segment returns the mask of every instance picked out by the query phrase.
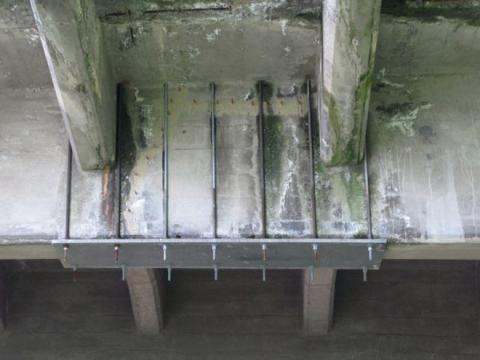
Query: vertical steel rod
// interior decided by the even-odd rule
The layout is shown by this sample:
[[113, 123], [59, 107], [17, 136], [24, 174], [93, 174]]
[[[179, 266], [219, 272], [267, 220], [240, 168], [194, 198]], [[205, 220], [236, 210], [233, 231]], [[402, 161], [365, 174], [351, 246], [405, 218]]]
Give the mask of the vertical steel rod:
[[122, 105], [124, 90], [120, 83], [117, 87], [117, 97], [116, 130], [115, 158], [116, 164], [116, 170], [115, 168], [116, 177], [117, 205], [117, 217], [118, 215], [116, 226], [116, 237], [120, 240], [122, 234], [121, 233], [122, 200], [121, 171], [120, 146], [121, 136], [121, 125], [122, 127], [121, 119], [124, 114], [122, 114]]
[[307, 90], [307, 104], [308, 130], [309, 152], [310, 169], [311, 187], [312, 215], [313, 227], [313, 234], [314, 238], [318, 238], [317, 227], [317, 215], [316, 213], [317, 209], [316, 205], [315, 172], [315, 158], [313, 138], [313, 124], [311, 94], [311, 82], [309, 79], [306, 84]]
[[368, 164], [368, 160], [367, 147], [365, 144], [364, 157], [364, 170], [365, 186], [365, 190], [367, 206], [367, 217], [368, 235], [368, 239], [372, 239], [373, 237], [372, 225], [371, 206], [370, 196], [369, 185]]
[[217, 224], [218, 220], [217, 207], [217, 144], [216, 135], [217, 129], [215, 109], [216, 94], [216, 90], [215, 83], [210, 83], [210, 125], [211, 135], [210, 133], [211, 147], [212, 185], [213, 207], [213, 238], [217, 238]]
[[169, 200], [168, 195], [169, 188], [168, 186], [169, 176], [168, 169], [169, 171], [168, 160], [168, 105], [169, 101], [168, 94], [168, 85], [166, 82], [164, 85], [164, 112], [163, 135], [163, 158], [162, 156], [163, 164], [163, 206], [164, 226], [164, 230], [163, 234], [164, 238], [168, 238], [169, 233], [168, 232], [168, 221], [169, 219], [168, 214]]
[[73, 167], [72, 169], [73, 157], [73, 153], [72, 148], [70, 142], [68, 143], [67, 166], [67, 175], [66, 188], [65, 221], [64, 238], [69, 240], [70, 236], [70, 232], [71, 212], [71, 202], [72, 180], [72, 175]]
[[266, 201], [266, 197], [265, 170], [264, 141], [264, 106], [263, 81], [260, 81], [258, 86], [259, 96], [259, 113], [257, 117], [258, 147], [260, 164], [259, 168], [259, 172], [261, 191], [261, 197], [262, 219], [262, 237], [266, 239], [267, 229], [267, 220]]

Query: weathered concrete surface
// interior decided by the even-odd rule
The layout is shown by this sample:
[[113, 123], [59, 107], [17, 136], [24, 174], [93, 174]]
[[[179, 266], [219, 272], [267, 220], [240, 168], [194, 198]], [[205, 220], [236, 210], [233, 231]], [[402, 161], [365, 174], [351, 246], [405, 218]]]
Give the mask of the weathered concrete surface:
[[412, 17], [408, 18], [383, 15], [379, 35], [376, 68], [377, 72], [385, 68], [387, 75], [448, 75], [458, 74], [471, 75], [478, 74], [480, 64], [476, 60], [480, 51], [480, 45], [478, 40], [480, 31], [478, 26], [471, 25], [467, 19], [451, 19], [439, 18], [424, 20], [426, 19]]
[[117, 187], [117, 178], [118, 174], [114, 168], [107, 166], [101, 171], [83, 171], [73, 165], [72, 170], [71, 202], [70, 209], [70, 227], [69, 236], [72, 238], [111, 238], [117, 236], [118, 226], [118, 203], [119, 199]]
[[70, 139], [75, 158], [84, 170], [101, 169], [105, 166], [113, 163], [115, 154], [116, 94], [116, 87], [113, 81], [104, 48], [103, 37], [100, 23], [97, 17], [93, 0], [83, 1], [70, 0], [59, 2], [52, 0], [31, 0], [32, 7], [54, 86]]
[[216, 84], [216, 102], [215, 106], [217, 123], [217, 176], [218, 184], [217, 191], [218, 223], [217, 236], [230, 238], [259, 236], [263, 233], [262, 224], [261, 182], [259, 176], [259, 164], [257, 118], [259, 107], [258, 94], [254, 83], [245, 82], [243, 83], [224, 83]]
[[165, 229], [163, 203], [164, 196], [163, 187], [163, 145], [164, 119], [166, 115], [164, 107], [164, 88], [141, 89], [134, 87], [125, 87], [122, 91], [122, 98], [120, 129], [120, 160], [122, 176], [122, 236], [131, 237], [141, 236], [146, 237], [162, 237]]
[[0, 42], [1, 46], [0, 57], [0, 89], [7, 89], [40, 88], [51, 87], [51, 80], [47, 68], [39, 36], [35, 24], [28, 0], [19, 1], [11, 0], [4, 0], [0, 2]]
[[8, 360], [43, 359], [107, 360], [114, 359], [156, 359], [163, 356], [174, 360], [179, 359], [307, 359], [337, 360], [342, 359], [396, 359], [474, 360], [479, 358], [478, 267], [476, 262], [416, 262], [385, 263], [382, 270], [369, 273], [369, 283], [363, 283], [359, 272], [339, 272], [337, 277], [335, 319], [334, 327], [328, 335], [314, 338], [303, 337], [302, 330], [301, 276], [299, 271], [269, 271], [268, 281], [262, 284], [259, 272], [221, 271], [218, 282], [214, 282], [210, 271], [174, 271], [173, 281], [168, 290], [169, 322], [162, 337], [146, 337], [137, 335], [129, 300], [128, 289], [118, 272], [79, 272], [79, 282], [73, 284], [70, 273], [18, 273], [11, 279], [11, 303], [8, 329], [0, 335], [0, 354]]
[[249, 80], [253, 82], [259, 80], [288, 81], [293, 79], [311, 77], [315, 74], [318, 55], [319, 39], [319, 20], [281, 19], [269, 20], [246, 17], [242, 19], [215, 16], [187, 17], [177, 14], [166, 13], [161, 19], [131, 21], [124, 23], [103, 23], [108, 52], [118, 81], [129, 81], [138, 86], [144, 87], [151, 85], [152, 81], [192, 81], [219, 82], [223, 80]]
[[173, 13], [178, 16], [185, 14], [196, 16], [194, 12], [208, 15], [219, 18], [226, 17], [233, 19], [240, 20], [246, 17], [254, 17], [267, 20], [276, 19], [281, 17], [286, 18], [300, 17], [310, 18], [314, 16], [319, 17], [321, 13], [322, 0], [303, 1], [295, 0], [284, 1], [270, 0], [229, 0], [219, 1], [215, 0], [209, 1], [189, 0], [173, 1], [153, 0], [143, 1], [121, 0], [95, 0], [98, 14], [101, 18], [120, 21], [130, 18], [136, 19], [149, 16], [150, 18], [167, 13]]
[[66, 175], [67, 171], [67, 140], [60, 113], [55, 101], [55, 95], [51, 89], [25, 89], [7, 90], [0, 90], [0, 102], [2, 111], [0, 125], [0, 205], [0, 237], [5, 238], [25, 237], [30, 238], [50, 238], [63, 237], [65, 224]]
[[[480, 57], [480, 48], [475, 39], [480, 39], [480, 29], [463, 22], [442, 19], [432, 22], [421, 22], [415, 19], [389, 19], [381, 27], [386, 29], [382, 34], [379, 47], [379, 65], [372, 104], [372, 114], [369, 133], [370, 169], [370, 186], [372, 197], [372, 215], [375, 235], [401, 241], [444, 242], [461, 241], [478, 238], [480, 210], [477, 203], [477, 180], [480, 174], [480, 164], [478, 160], [478, 138], [480, 134], [479, 107], [478, 103], [480, 64], [471, 59]], [[388, 40], [394, 32], [397, 40], [395, 44]], [[418, 29], [412, 34], [411, 28]]]
[[380, 19], [381, 0], [325, 0], [323, 10], [322, 34], [323, 38], [322, 49], [321, 73], [319, 85], [322, 90], [319, 94], [321, 96], [319, 120], [320, 142], [320, 157], [327, 165], [345, 165], [357, 163], [363, 158], [371, 87]]
[[320, 149], [317, 118], [318, 110], [318, 97], [315, 90], [312, 94], [312, 115], [315, 170], [315, 186], [317, 225], [317, 233], [318, 237], [333, 238], [365, 238], [368, 233], [368, 205], [364, 164], [353, 164], [341, 166], [326, 166], [320, 157]]
[[336, 276], [337, 272], [335, 269], [323, 268], [325, 269], [307, 269], [303, 271], [303, 321], [304, 331], [306, 335], [313, 336], [326, 335], [331, 328], [333, 323]]
[[164, 273], [154, 269], [136, 268], [129, 268], [127, 272], [127, 282], [130, 295], [130, 300], [135, 321], [138, 331], [143, 334], [152, 335], [158, 335], [164, 326], [165, 321], [164, 317], [165, 295]]
[[187, 84], [169, 83], [168, 108], [169, 182], [169, 205], [168, 209], [169, 225], [168, 233], [172, 237], [213, 237], [213, 216], [212, 163], [210, 137], [210, 95], [208, 83]]
[[274, 85], [266, 84], [263, 91], [264, 105], [264, 155], [267, 228], [267, 235], [273, 237], [307, 237], [312, 235], [314, 227], [312, 213], [313, 209], [310, 188], [310, 166], [308, 146], [307, 116], [308, 110], [305, 86], [302, 82], [293, 82]]

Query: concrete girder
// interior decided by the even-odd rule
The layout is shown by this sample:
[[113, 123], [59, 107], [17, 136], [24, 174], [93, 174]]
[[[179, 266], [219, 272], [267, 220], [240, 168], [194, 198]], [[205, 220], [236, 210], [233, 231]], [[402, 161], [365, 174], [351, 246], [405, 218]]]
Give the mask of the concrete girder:
[[328, 268], [317, 268], [313, 269], [306, 269], [303, 273], [303, 315], [304, 331], [306, 335], [315, 336], [327, 334], [331, 327], [333, 322], [334, 301], [336, 274], [336, 269]]
[[115, 157], [116, 85], [105, 53], [100, 22], [97, 17], [93, 0], [71, 0], [58, 2], [54, 0], [30, 0], [31, 5], [49, 68], [58, 101], [70, 139], [75, 159], [83, 170], [99, 169], [113, 162]]
[[165, 295], [164, 280], [163, 272], [154, 269], [140, 268], [129, 268], [126, 277], [130, 294], [131, 304], [138, 331], [144, 334], [148, 334], [152, 335], [159, 334], [163, 327], [165, 322], [164, 317]]
[[381, 0], [325, 0], [323, 11], [323, 47], [319, 87], [319, 105], [320, 157], [329, 166], [344, 165], [360, 162], [363, 158], [364, 152], [368, 112], [380, 16]]

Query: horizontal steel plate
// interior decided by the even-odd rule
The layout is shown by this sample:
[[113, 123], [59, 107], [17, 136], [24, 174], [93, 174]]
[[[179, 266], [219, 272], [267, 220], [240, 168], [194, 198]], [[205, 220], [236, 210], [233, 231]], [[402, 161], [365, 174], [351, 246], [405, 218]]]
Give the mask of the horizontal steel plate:
[[[95, 239], [77, 240], [52, 240], [59, 258], [63, 261], [65, 267], [76, 268], [105, 268], [114, 267], [191, 268], [248, 269], [271, 268], [284, 269], [288, 268], [329, 267], [341, 269], [379, 269], [385, 250], [386, 240], [330, 239], [113, 239], [103, 240]], [[118, 244], [118, 251], [114, 251]]]

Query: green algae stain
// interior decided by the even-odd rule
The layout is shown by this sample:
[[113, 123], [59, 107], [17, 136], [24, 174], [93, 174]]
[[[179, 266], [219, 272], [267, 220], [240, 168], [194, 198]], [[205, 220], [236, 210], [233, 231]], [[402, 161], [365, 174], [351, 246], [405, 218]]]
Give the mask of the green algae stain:
[[461, 6], [439, 7], [413, 7], [408, 5], [406, 0], [390, 0], [382, 2], [382, 13], [394, 16], [398, 16], [414, 18], [425, 23], [435, 23], [440, 21], [444, 18], [464, 21], [467, 24], [473, 26], [480, 26], [480, 8], [476, 7]]
[[[327, 92], [323, 100], [328, 104], [329, 127], [335, 140], [332, 145], [332, 157], [327, 166], [339, 166], [352, 163], [356, 158], [354, 148], [354, 142], [355, 136], [350, 137], [350, 140], [345, 144], [342, 133], [342, 121], [336, 101], [333, 95]], [[355, 135], [355, 128], [352, 134]]]
[[265, 180], [274, 188], [279, 188], [281, 184], [282, 170], [282, 154], [284, 149], [287, 145], [283, 134], [283, 122], [280, 116], [272, 115], [264, 115], [264, 156]]

